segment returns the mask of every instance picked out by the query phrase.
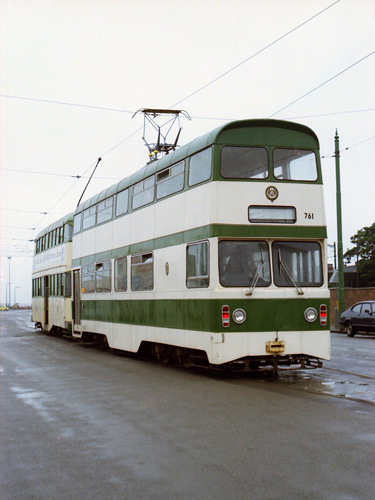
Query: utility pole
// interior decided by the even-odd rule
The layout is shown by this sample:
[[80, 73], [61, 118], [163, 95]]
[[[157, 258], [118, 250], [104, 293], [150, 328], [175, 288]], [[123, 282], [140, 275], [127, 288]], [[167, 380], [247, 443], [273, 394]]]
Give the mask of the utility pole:
[[342, 229], [341, 195], [340, 166], [340, 161], [339, 138], [338, 133], [336, 128], [335, 143], [335, 153], [336, 175], [336, 199], [337, 221], [337, 239], [338, 267], [338, 288], [339, 293], [337, 307], [338, 312], [339, 316], [343, 313], [345, 309], [344, 290], [344, 275], [343, 252]]
[[[9, 286], [9, 308], [11, 305], [11, 271], [10, 262], [12, 257], [10, 256], [8, 256], [9, 272], [9, 280], [8, 284]], [[7, 299], [8, 301], [8, 298]]]

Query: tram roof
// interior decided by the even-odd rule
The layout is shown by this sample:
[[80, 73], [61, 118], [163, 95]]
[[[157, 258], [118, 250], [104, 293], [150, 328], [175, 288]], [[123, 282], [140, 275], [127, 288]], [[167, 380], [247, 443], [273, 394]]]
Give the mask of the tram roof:
[[83, 202], [76, 209], [74, 214], [79, 213], [88, 208], [131, 186], [171, 165], [175, 164], [187, 157], [213, 144], [224, 144], [228, 143], [228, 132], [234, 131], [240, 129], [247, 129], [256, 128], [260, 129], [275, 128], [287, 130], [301, 133], [310, 137], [318, 148], [319, 142], [315, 133], [307, 126], [293, 122], [281, 120], [267, 119], [248, 119], [235, 121], [224, 124], [184, 145], [159, 159], [150, 162], [136, 172]]
[[41, 237], [57, 228], [62, 226], [67, 223], [73, 224], [74, 219], [74, 215], [75, 214], [71, 213], [56, 221], [45, 228], [40, 232], [38, 234], [35, 239], [35, 241], [39, 239]]

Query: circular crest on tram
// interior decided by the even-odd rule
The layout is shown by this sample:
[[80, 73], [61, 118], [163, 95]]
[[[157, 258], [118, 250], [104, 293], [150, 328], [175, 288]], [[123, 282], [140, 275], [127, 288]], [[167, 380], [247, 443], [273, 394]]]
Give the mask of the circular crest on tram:
[[268, 186], [265, 192], [266, 197], [272, 202], [276, 200], [278, 198], [279, 194], [278, 190], [277, 188], [273, 186]]

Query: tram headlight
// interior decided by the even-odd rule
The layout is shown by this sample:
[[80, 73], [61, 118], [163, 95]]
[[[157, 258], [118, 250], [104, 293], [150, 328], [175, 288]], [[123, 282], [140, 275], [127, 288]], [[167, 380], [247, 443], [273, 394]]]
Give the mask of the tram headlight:
[[232, 313], [233, 320], [235, 323], [240, 324], [244, 322], [246, 318], [246, 314], [244, 310], [242, 309], [237, 309]]
[[305, 320], [310, 323], [314, 322], [317, 319], [318, 315], [316, 309], [310, 307], [305, 310], [304, 315]]

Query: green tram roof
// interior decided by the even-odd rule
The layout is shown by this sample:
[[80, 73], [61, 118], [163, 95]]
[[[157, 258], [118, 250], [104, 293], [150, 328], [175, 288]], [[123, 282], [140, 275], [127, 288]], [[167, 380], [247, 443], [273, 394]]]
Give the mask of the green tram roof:
[[73, 224], [74, 218], [74, 213], [71, 213], [56, 221], [50, 225], [45, 228], [36, 236], [35, 241], [57, 228], [62, 226], [67, 223], [71, 225]]
[[[74, 214], [79, 213], [86, 209], [135, 184], [160, 171], [213, 144], [249, 144], [249, 128], [258, 129], [258, 133], [251, 136], [252, 141], [257, 138], [256, 144], [261, 145], [275, 145], [275, 138], [277, 137], [272, 129], [283, 129], [292, 133], [299, 132], [304, 138], [303, 143], [304, 147], [319, 148], [319, 142], [315, 133], [308, 127], [301, 124], [281, 120], [265, 119], [250, 119], [230, 122], [215, 129], [195, 139], [189, 143], [164, 156], [160, 159], [149, 162], [145, 166], [129, 176], [99, 193], [88, 199], [77, 207]], [[265, 133], [267, 129], [269, 133]]]

